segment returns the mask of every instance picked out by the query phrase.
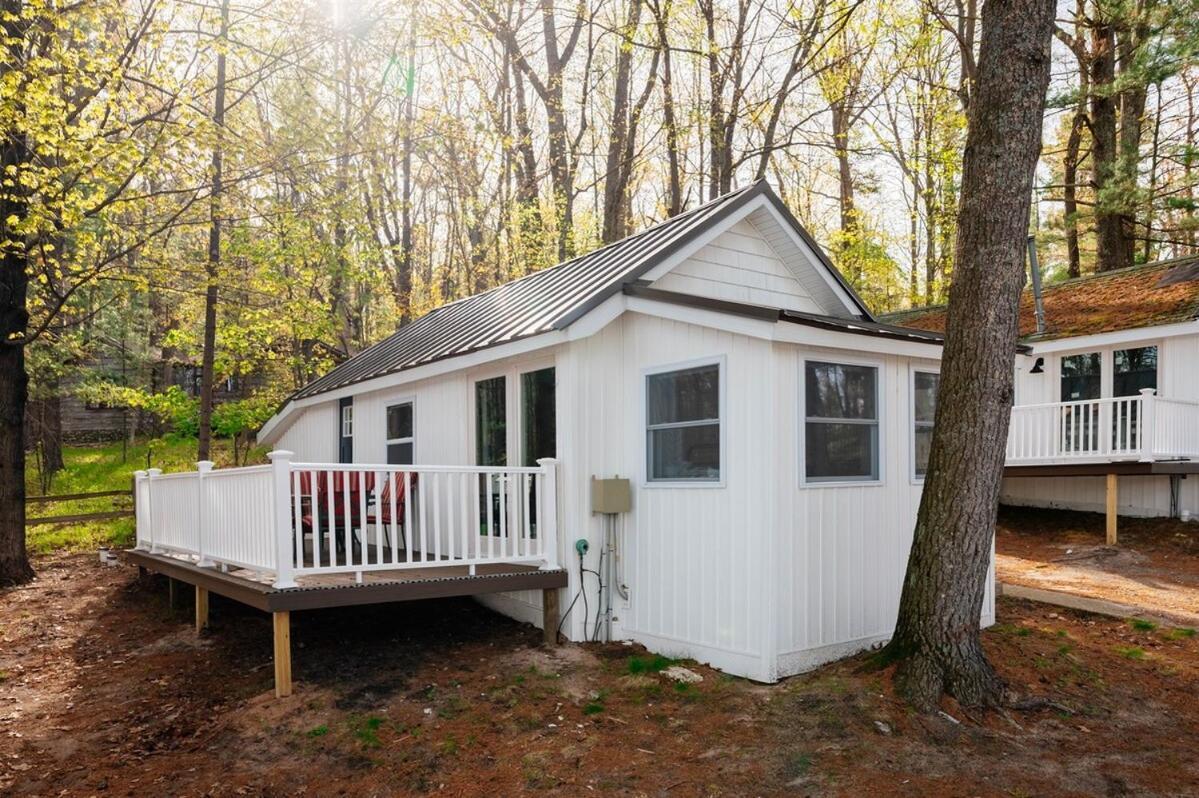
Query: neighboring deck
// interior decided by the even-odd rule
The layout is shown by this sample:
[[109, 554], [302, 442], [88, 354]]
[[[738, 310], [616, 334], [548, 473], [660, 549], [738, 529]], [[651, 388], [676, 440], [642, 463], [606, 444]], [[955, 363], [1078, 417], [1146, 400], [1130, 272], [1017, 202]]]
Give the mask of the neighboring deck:
[[567, 572], [562, 569], [547, 570], [532, 566], [504, 563], [477, 565], [473, 576], [466, 565], [432, 564], [427, 568], [367, 572], [358, 583], [353, 574], [321, 574], [299, 577], [297, 587], [275, 588], [261, 572], [232, 568], [227, 572], [211, 567], [201, 567], [180, 557], [129, 549], [124, 554], [128, 561], [146, 569], [204, 589], [266, 612], [316, 609], [474, 595], [523, 590], [549, 590], [567, 587]]

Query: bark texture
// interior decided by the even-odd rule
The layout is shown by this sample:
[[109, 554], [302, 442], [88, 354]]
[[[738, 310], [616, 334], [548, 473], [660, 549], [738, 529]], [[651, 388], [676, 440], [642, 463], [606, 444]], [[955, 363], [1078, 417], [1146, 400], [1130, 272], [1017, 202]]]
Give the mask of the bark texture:
[[1054, 0], [990, 0], [983, 8], [981, 46], [969, 117], [953, 283], [950, 292], [946, 344], [942, 364], [937, 423], [894, 637], [882, 657], [899, 661], [897, 677], [901, 689], [918, 708], [932, 709], [946, 692], [968, 706], [996, 705], [1003, 699], [1003, 684], [981, 650], [979, 629], [1008, 430], [1019, 297], [1024, 281], [1024, 243], [1027, 234], [1034, 170], [1041, 146], [1041, 128], [1050, 68], [1050, 46], [1054, 12]]
[[[28, 398], [28, 381], [25, 366], [25, 342], [29, 317], [26, 303], [28, 284], [25, 249], [19, 235], [8, 228], [8, 218], [25, 219], [28, 213], [26, 190], [18, 184], [0, 192], [0, 326], [0, 587], [26, 582], [34, 576], [25, 550], [25, 417]], [[22, 62], [25, 37], [21, 15], [23, 4], [20, 0], [5, 0], [0, 7], [5, 13], [1, 24], [7, 51], [0, 77], [8, 77], [9, 71]], [[0, 162], [5, 174], [17, 171], [29, 161], [30, 153], [25, 135], [19, 130], [5, 131], [0, 148]]]

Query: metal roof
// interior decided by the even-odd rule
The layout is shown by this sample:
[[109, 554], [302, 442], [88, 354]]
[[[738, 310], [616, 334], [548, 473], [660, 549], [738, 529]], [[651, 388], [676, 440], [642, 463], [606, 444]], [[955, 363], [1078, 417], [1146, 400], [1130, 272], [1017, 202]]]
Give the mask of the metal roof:
[[562, 263], [443, 306], [418, 319], [299, 390], [291, 399], [301, 399], [381, 376], [550, 331], [563, 329], [654, 267], [665, 258], [756, 197], [766, 196], [803, 238], [858, 307], [863, 318], [871, 319], [865, 306], [763, 179], [678, 215], [624, 239]]

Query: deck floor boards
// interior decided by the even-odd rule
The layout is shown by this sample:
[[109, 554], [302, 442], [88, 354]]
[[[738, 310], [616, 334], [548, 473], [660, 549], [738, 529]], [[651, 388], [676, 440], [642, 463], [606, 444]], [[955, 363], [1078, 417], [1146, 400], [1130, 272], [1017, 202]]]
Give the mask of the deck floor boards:
[[272, 586], [269, 575], [232, 567], [227, 573], [215, 568], [203, 568], [184, 558], [129, 549], [125, 554], [127, 560], [142, 567], [203, 588], [269, 612], [474, 595], [521, 590], [541, 590], [566, 587], [568, 574], [562, 569], [543, 570], [531, 565], [497, 563], [476, 566], [473, 576], [466, 565], [430, 565], [426, 567], [362, 572], [362, 581], [358, 582], [354, 573], [308, 575], [297, 578], [298, 587], [278, 589]]

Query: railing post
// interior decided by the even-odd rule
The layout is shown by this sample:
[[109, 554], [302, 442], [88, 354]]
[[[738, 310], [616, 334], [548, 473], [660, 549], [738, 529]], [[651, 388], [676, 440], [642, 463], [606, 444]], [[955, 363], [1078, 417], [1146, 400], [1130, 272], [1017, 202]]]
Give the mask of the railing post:
[[162, 474], [161, 469], [155, 468], [151, 468], [146, 471], [147, 479], [147, 510], [150, 548], [150, 553], [155, 554], [160, 552], [155, 542], [154, 528], [155, 524], [154, 495], [153, 486], [154, 478]]
[[272, 464], [273, 478], [273, 510], [276, 556], [276, 567], [274, 587], [281, 588], [296, 587], [298, 583], [294, 579], [293, 553], [294, 549], [294, 535], [292, 530], [291, 497], [291, 459], [295, 453], [285, 450], [277, 450], [269, 453], [268, 457]]
[[1141, 401], [1138, 436], [1138, 444], [1141, 462], [1150, 462], [1154, 460], [1154, 455], [1156, 439], [1156, 400], [1155, 389], [1151, 388], [1140, 389]]
[[214, 567], [215, 563], [207, 557], [205, 544], [207, 517], [206, 476], [212, 469], [214, 465], [213, 461], [204, 460], [197, 462], [197, 547], [198, 559], [197, 566], [202, 567]]
[[553, 458], [543, 458], [536, 461], [542, 470], [543, 479], [538, 517], [538, 535], [544, 561], [543, 570], [550, 570], [559, 568], [558, 553], [559, 549], [558, 532], [558, 509], [557, 472], [558, 460]]
[[141, 507], [142, 501], [143, 485], [147, 476], [146, 471], [137, 469], [134, 473], [133, 488], [133, 499], [136, 543], [135, 541], [135, 550], [145, 551], [149, 548], [144, 532], [149, 529], [149, 509]]

